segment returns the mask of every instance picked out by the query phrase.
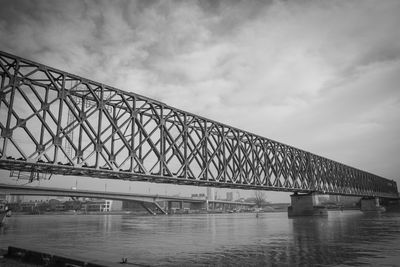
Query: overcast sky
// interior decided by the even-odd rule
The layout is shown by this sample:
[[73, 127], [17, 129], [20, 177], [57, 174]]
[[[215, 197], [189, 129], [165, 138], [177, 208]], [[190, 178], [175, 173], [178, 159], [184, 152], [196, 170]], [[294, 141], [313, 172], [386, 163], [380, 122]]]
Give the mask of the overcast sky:
[[0, 50], [11, 53], [125, 90], [145, 95], [181, 109], [201, 115], [314, 153], [400, 182], [400, 1], [162, 1], [0, 1]]

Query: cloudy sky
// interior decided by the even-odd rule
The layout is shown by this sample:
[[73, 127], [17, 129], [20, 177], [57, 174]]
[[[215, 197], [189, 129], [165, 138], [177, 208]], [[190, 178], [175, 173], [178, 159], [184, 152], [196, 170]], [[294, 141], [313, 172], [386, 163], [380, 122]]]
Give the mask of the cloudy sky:
[[400, 1], [166, 1], [38, 1], [0, 0], [0, 50], [11, 53], [122, 89], [151, 97], [175, 107], [207, 117], [314, 153], [400, 182]]

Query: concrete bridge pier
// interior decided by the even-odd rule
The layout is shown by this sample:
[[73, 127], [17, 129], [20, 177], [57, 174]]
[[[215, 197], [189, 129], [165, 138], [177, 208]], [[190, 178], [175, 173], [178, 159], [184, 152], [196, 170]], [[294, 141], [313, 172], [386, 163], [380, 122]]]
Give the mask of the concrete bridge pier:
[[386, 210], [384, 206], [381, 206], [379, 197], [363, 197], [360, 201], [360, 207], [361, 211], [366, 212], [379, 212], [384, 211]]
[[179, 203], [179, 210], [183, 210], [184, 208], [184, 203], [185, 202], [181, 201], [177, 203]]
[[167, 201], [167, 210], [168, 214], [171, 214], [172, 212], [172, 201]]
[[291, 206], [288, 207], [288, 217], [305, 216], [327, 216], [328, 214], [326, 207], [320, 206], [319, 207], [319, 202], [317, 196], [318, 195], [314, 193], [306, 194], [301, 194], [295, 193], [289, 197], [291, 197]]

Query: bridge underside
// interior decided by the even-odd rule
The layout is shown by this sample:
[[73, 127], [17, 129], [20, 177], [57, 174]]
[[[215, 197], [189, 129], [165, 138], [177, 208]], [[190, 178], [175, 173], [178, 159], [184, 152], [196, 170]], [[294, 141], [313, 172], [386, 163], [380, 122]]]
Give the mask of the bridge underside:
[[205, 180], [188, 179], [176, 177], [168, 177], [155, 174], [148, 175], [137, 173], [132, 173], [124, 171], [114, 171], [90, 168], [82, 168], [65, 165], [58, 165], [42, 163], [30, 163], [11, 160], [0, 160], [0, 169], [10, 170], [11, 171], [15, 170], [28, 173], [33, 173], [34, 177], [39, 177], [39, 174], [47, 174], [91, 177], [105, 179], [116, 179], [134, 181], [151, 182], [169, 184], [189, 185], [202, 186], [209, 186], [221, 188], [243, 189], [276, 191], [287, 192], [296, 192], [307, 193], [314, 192], [314, 190], [297, 188], [291, 188], [272, 186], [262, 186], [243, 183], [243, 184], [236, 183], [234, 184], [217, 181]]
[[85, 176], [101, 178], [232, 188], [296, 192], [314, 192], [361, 196], [398, 197], [397, 186], [395, 182], [266, 138], [177, 109], [155, 100], [139, 95], [121, 90], [12, 55], [0, 51], [0, 168], [13, 171]]

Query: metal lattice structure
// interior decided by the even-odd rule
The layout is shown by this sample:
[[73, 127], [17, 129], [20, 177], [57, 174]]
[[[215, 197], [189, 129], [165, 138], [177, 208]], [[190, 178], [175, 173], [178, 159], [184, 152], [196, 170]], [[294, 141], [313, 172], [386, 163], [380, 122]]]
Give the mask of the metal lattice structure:
[[319, 192], [335, 194], [367, 196], [398, 197], [397, 186], [395, 182], [257, 135], [177, 109], [147, 97], [121, 90], [12, 55], [0, 51], [0, 126], [1, 130], [0, 145], [0, 168], [9, 170], [30, 171], [55, 174], [88, 176], [93, 177], [208, 186], [298, 192]]

